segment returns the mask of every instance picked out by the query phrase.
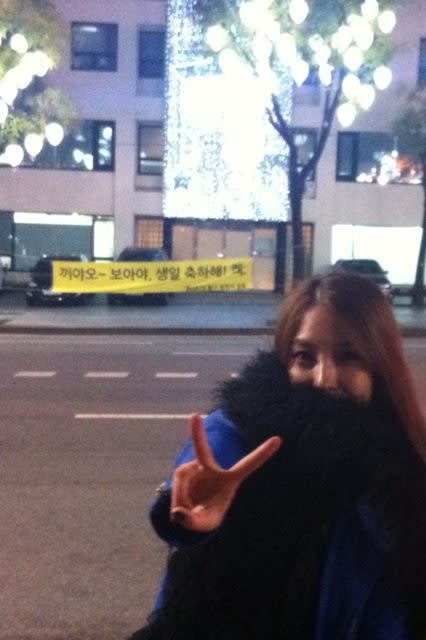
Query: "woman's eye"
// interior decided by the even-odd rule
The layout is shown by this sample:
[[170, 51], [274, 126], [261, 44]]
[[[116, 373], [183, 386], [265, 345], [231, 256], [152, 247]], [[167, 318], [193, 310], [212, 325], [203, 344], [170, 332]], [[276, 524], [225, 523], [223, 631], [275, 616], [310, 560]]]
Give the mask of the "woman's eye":
[[295, 350], [292, 354], [292, 359], [294, 363], [304, 366], [310, 366], [314, 364], [315, 360], [313, 354], [306, 350], [299, 349], [301, 350]]

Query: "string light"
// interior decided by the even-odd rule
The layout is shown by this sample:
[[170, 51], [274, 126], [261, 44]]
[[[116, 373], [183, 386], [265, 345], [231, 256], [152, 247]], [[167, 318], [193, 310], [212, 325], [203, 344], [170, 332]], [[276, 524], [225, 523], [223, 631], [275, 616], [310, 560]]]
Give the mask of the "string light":
[[46, 125], [45, 132], [46, 138], [51, 146], [58, 146], [62, 142], [64, 135], [64, 131], [63, 126], [56, 122], [52, 122]]
[[11, 143], [6, 146], [4, 154], [5, 160], [10, 165], [15, 168], [20, 165], [24, 157], [24, 150], [19, 144]]
[[361, 6], [361, 13], [367, 20], [372, 21], [378, 16], [379, 12], [379, 5], [377, 0], [365, 0]]
[[35, 158], [39, 154], [42, 149], [44, 141], [42, 136], [36, 133], [30, 133], [25, 136], [24, 142], [24, 146], [26, 150], [29, 154], [31, 158]]
[[384, 90], [388, 87], [391, 82], [392, 78], [392, 72], [388, 67], [384, 65], [380, 65], [380, 66], [376, 68], [373, 74], [373, 79], [376, 86], [379, 90]]
[[223, 49], [226, 44], [228, 39], [228, 35], [225, 29], [220, 25], [213, 25], [207, 30], [206, 37], [206, 41], [209, 46], [214, 52], [218, 52]]
[[298, 25], [302, 24], [305, 20], [309, 12], [309, 7], [305, 0], [290, 0], [289, 7], [289, 14], [294, 23]]
[[[360, 110], [370, 109], [375, 99], [376, 89], [384, 90], [393, 78], [390, 69], [382, 64], [374, 69], [370, 50], [393, 30], [396, 20], [395, 13], [387, 8], [384, 0], [366, 0], [353, 6], [353, 10], [334, 33], [326, 30], [316, 33], [313, 29], [316, 20], [309, 20], [309, 13], [318, 10], [315, 3], [302, 0], [237, 0], [236, 24], [228, 25], [226, 11], [220, 25], [211, 25], [204, 33], [202, 24], [195, 12], [196, 0], [169, 0], [167, 116], [165, 183], [165, 214], [170, 216], [237, 217], [260, 219], [286, 219], [288, 210], [286, 171], [288, 159], [286, 146], [265, 115], [272, 96], [278, 100], [284, 122], [291, 123], [293, 87], [303, 85], [314, 70], [321, 86], [330, 87], [338, 78], [337, 70], [343, 72], [342, 96], [335, 115], [342, 127], [350, 126]], [[207, 43], [211, 56], [204, 54]], [[265, 187], [272, 190], [264, 197]]]
[[166, 97], [166, 142], [164, 176], [164, 213], [166, 217], [271, 220], [288, 220], [288, 153], [280, 137], [268, 120], [266, 110], [273, 90], [277, 93], [285, 118], [290, 119], [292, 107], [292, 79], [289, 72], [280, 67], [279, 73], [269, 66], [268, 59], [272, 49], [265, 32], [278, 34], [267, 13], [272, 0], [258, 0], [241, 3], [240, 16], [244, 15], [246, 29], [250, 23], [250, 15], [262, 15], [262, 33], [258, 39], [250, 39], [262, 71], [258, 78], [229, 45], [229, 38], [224, 39], [220, 31], [213, 31], [213, 40], [218, 51], [212, 56], [201, 54], [207, 33], [203, 34], [195, 13], [194, 0], [169, 0], [169, 14], [166, 53], [167, 74]]
[[357, 115], [357, 111], [355, 105], [351, 103], [347, 102], [348, 103], [341, 103], [337, 109], [337, 117], [340, 123], [344, 127], [349, 127], [354, 121]]
[[396, 24], [396, 18], [395, 13], [391, 10], [386, 10], [379, 15], [377, 20], [379, 28], [384, 34], [388, 34], [392, 32]]
[[[24, 34], [7, 32], [0, 40], [0, 45], [4, 47], [8, 45], [14, 53], [10, 59], [10, 63], [15, 63], [2, 76], [0, 80], [0, 125], [4, 127], [8, 117], [15, 114], [12, 109], [19, 92], [28, 88], [36, 75], [43, 78], [53, 66], [53, 62], [43, 50], [29, 50], [29, 44]], [[40, 152], [44, 143], [44, 136], [32, 131], [26, 135], [21, 144], [14, 142], [8, 143], [1, 156], [1, 161], [9, 164], [13, 167], [17, 167], [24, 160], [25, 150], [33, 160]], [[46, 127], [46, 139], [56, 140], [55, 144], [59, 144], [64, 135], [62, 127], [57, 123], [52, 123]], [[21, 115], [18, 108], [17, 115]], [[49, 126], [54, 128], [49, 130]], [[59, 136], [59, 127], [61, 131]]]
[[20, 33], [16, 33], [11, 36], [10, 41], [10, 47], [18, 53], [23, 54], [27, 52], [28, 48], [28, 44], [27, 40], [24, 35]]

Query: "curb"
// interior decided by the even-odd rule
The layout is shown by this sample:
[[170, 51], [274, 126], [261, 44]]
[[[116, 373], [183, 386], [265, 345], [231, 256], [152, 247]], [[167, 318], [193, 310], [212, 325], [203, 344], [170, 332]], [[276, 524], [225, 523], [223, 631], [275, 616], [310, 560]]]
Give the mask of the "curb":
[[39, 326], [41, 327], [9, 327], [3, 324], [0, 328], [0, 334], [68, 335], [266, 335], [274, 335], [274, 326], [254, 327], [158, 327], [86, 327], [80, 328]]
[[[59, 335], [273, 335], [275, 330], [274, 324], [272, 322], [266, 326], [254, 327], [84, 327], [78, 328], [55, 326], [41, 326], [37, 327], [31, 326], [20, 326], [16, 327], [5, 324], [0, 325], [0, 334], [12, 334]], [[426, 327], [400, 327], [402, 337], [426, 337]]]

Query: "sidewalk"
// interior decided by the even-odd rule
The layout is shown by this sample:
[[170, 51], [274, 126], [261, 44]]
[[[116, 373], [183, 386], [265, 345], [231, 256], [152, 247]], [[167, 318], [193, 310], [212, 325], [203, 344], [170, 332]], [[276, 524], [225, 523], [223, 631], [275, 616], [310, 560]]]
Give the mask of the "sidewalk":
[[[269, 334], [273, 332], [282, 298], [279, 294], [260, 292], [249, 292], [206, 294], [179, 294], [172, 297], [168, 306], [135, 305], [116, 307], [108, 307], [104, 296], [95, 296], [93, 303], [80, 307], [54, 307], [26, 308], [22, 293], [3, 294], [0, 298], [0, 333], [51, 333], [146, 334], [178, 333], [197, 334]], [[413, 309], [408, 303], [408, 299], [399, 299], [394, 306], [395, 316], [404, 336], [426, 336], [426, 310]]]

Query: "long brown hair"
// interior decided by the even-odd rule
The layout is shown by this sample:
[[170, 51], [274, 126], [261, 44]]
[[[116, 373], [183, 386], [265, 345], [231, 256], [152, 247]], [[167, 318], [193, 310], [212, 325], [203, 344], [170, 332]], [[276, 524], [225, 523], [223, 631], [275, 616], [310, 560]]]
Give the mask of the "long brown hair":
[[352, 343], [371, 371], [376, 380], [379, 380], [409, 437], [426, 463], [426, 428], [424, 416], [417, 397], [413, 381], [404, 352], [400, 333], [390, 303], [375, 284], [364, 278], [353, 275], [340, 273], [329, 273], [310, 278], [299, 284], [285, 299], [278, 319], [275, 335], [275, 347], [283, 365], [288, 369], [292, 345], [305, 313], [316, 304], [325, 304], [333, 310], [346, 326]]

